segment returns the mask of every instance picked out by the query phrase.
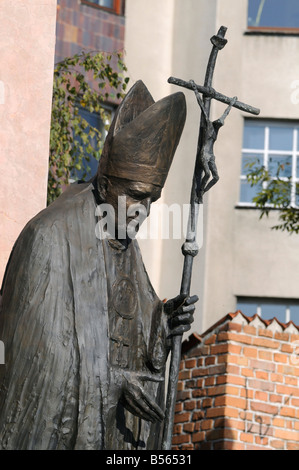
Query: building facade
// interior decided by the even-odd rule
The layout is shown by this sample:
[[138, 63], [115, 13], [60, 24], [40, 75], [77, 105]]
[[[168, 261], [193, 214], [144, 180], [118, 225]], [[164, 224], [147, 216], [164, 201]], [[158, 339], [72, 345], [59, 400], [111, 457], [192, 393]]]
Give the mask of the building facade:
[[[237, 110], [232, 110], [216, 142], [215, 151], [220, 180], [204, 197], [203, 212], [203, 245], [194, 264], [192, 290], [200, 297], [193, 329], [203, 331], [225, 314], [240, 308], [247, 314], [259, 313], [264, 319], [276, 316], [282, 321], [292, 320], [299, 323], [297, 258], [299, 253], [298, 236], [270, 230], [277, 223], [278, 211], [270, 211], [269, 217], [259, 220], [259, 213], [251, 202], [253, 191], [246, 183], [246, 163], [257, 157], [273, 169], [279, 160], [285, 165], [284, 178], [291, 177], [295, 186], [298, 176], [297, 151], [297, 131], [299, 111], [297, 96], [299, 65], [298, 7], [295, 1], [276, 2], [270, 11], [266, 2], [247, 0], [213, 0], [208, 2], [200, 0], [153, 2], [127, 0], [125, 46], [127, 63], [132, 81], [142, 77], [157, 98], [180, 89], [166, 83], [169, 75], [188, 80], [192, 78], [199, 84], [203, 83], [206, 65], [211, 48], [209, 40], [222, 25], [226, 26], [228, 43], [219, 54], [215, 71], [213, 88], [229, 97], [238, 96], [239, 100], [260, 108], [260, 115], [255, 117]], [[188, 203], [198, 134], [199, 108], [192, 92], [186, 91], [188, 114], [185, 130], [163, 195], [164, 201], [169, 205], [175, 202], [182, 204]], [[182, 262], [180, 250], [181, 240], [161, 240], [146, 242], [153, 247], [147, 251], [159, 253], [157, 257], [144, 255], [155, 286], [162, 297], [169, 297], [179, 290]], [[219, 118], [226, 106], [214, 100], [212, 107], [212, 119]]]

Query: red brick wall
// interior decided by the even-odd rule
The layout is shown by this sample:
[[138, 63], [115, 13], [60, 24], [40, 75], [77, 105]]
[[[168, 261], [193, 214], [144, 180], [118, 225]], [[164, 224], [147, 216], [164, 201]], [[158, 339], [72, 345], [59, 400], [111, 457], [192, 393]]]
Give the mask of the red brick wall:
[[174, 427], [173, 448], [183, 450], [257, 450], [266, 449], [299, 450], [299, 329], [292, 324], [283, 326], [274, 321], [265, 324], [256, 316], [251, 320], [239, 313], [227, 317], [203, 336], [200, 342], [192, 347], [183, 354], [182, 358]]
[[124, 16], [114, 14], [92, 6], [83, 4], [77, 0], [58, 0], [56, 34], [56, 62], [73, 55], [82, 51], [102, 51], [111, 53], [116, 52], [123, 51], [124, 47], [124, 38], [125, 20]]

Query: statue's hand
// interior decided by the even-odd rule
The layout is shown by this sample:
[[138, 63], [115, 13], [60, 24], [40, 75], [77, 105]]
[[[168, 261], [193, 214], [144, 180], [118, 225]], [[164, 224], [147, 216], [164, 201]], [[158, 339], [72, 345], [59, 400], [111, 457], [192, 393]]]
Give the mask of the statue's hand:
[[164, 381], [164, 377], [148, 373], [139, 373], [131, 371], [122, 371], [123, 378], [122, 385], [123, 388], [122, 399], [125, 408], [135, 415], [150, 422], [162, 421], [164, 418], [164, 413], [154, 400], [145, 390], [141, 382], [146, 381], [160, 382]]
[[167, 301], [164, 305], [164, 312], [168, 315], [168, 320], [169, 336], [180, 335], [189, 330], [194, 319], [193, 314], [195, 310], [195, 304], [198, 300], [198, 296], [187, 297], [184, 295], [179, 295], [173, 299]]

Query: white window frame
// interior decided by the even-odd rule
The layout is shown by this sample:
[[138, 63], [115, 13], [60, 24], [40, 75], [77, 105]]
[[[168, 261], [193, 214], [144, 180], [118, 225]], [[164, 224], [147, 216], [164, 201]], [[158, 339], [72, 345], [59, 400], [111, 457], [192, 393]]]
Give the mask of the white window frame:
[[[275, 310], [276, 306], [281, 306], [285, 307], [285, 317], [283, 323], [288, 323], [291, 319], [295, 323], [293, 318], [291, 318], [291, 313], [292, 307], [299, 306], [299, 299], [283, 299], [269, 298], [249, 297], [245, 297], [239, 296], [241, 297], [237, 297], [237, 308], [238, 310], [241, 303], [250, 305], [255, 304], [257, 305], [256, 312], [255, 312], [260, 318], [265, 319], [263, 316], [263, 312], [262, 305], [273, 305], [273, 319], [275, 316]], [[241, 309], [242, 313], [248, 316], [252, 315], [247, 313]]]
[[[269, 158], [271, 155], [292, 156], [291, 187], [291, 200], [290, 207], [298, 208], [299, 207], [296, 203], [296, 184], [299, 184], [299, 173], [297, 177], [297, 159], [299, 159], [298, 135], [299, 129], [299, 123], [280, 121], [279, 120], [271, 121], [254, 120], [254, 124], [264, 127], [264, 149], [251, 149], [242, 147], [242, 161], [244, 155], [248, 154], [249, 155], [255, 154], [260, 157], [261, 163], [267, 171], [269, 167]], [[292, 150], [285, 151], [281, 150], [269, 150], [270, 128], [272, 125], [276, 125], [280, 127], [293, 128], [293, 143]], [[255, 204], [251, 202], [242, 202], [239, 200], [238, 206], [251, 207], [255, 207]], [[241, 173], [240, 181], [247, 181], [247, 176], [242, 174]], [[280, 176], [280, 180], [289, 181], [289, 178]], [[244, 128], [247, 122], [253, 122], [253, 120], [244, 120]], [[267, 182], [263, 182], [264, 190], [267, 186]], [[278, 178], [272, 177], [272, 181]], [[241, 193], [239, 198], [241, 198]]]

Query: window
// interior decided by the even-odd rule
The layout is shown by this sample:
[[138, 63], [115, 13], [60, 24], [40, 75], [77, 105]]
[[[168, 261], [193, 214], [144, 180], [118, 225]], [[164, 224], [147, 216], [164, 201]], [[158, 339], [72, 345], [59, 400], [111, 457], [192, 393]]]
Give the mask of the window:
[[299, 325], [299, 300], [277, 299], [249, 298], [242, 297], [237, 298], [237, 309], [247, 316], [252, 316], [258, 314], [262, 319], [266, 320], [270, 320], [275, 317], [279, 322], [283, 323], [287, 323], [291, 320], [295, 325]]
[[119, 15], [123, 15], [124, 13], [124, 5], [125, 1], [123, 0], [81, 0], [83, 4], [87, 4], [88, 5], [93, 6], [107, 10], [115, 13]]
[[[72, 182], [84, 179], [86, 181], [93, 177], [97, 172], [99, 161], [91, 155], [89, 161], [83, 159], [83, 168], [79, 170], [75, 169], [71, 176], [70, 180]], [[101, 141], [104, 142], [107, 132], [106, 132], [104, 123], [99, 114], [95, 113], [91, 113], [83, 108], [79, 108], [79, 113], [87, 122], [91, 126], [98, 129], [101, 133]], [[90, 145], [95, 149], [97, 148], [97, 141], [95, 137], [89, 141]], [[113, 112], [111, 107], [111, 109], [107, 107], [106, 112], [112, 116]], [[80, 146], [81, 144], [84, 150], [85, 144], [81, 141], [80, 141]], [[89, 127], [86, 130], [87, 133], [89, 131]], [[76, 139], [80, 139], [77, 136]]]
[[247, 176], [249, 169], [249, 165], [255, 162], [260, 166], [263, 165], [270, 173], [271, 177], [276, 178], [278, 169], [280, 179], [291, 182], [290, 187], [290, 204], [293, 206], [299, 206], [299, 198], [296, 194], [296, 186], [299, 182], [299, 139], [298, 137], [299, 123], [291, 123], [268, 121], [246, 119], [244, 125], [241, 177], [240, 201], [241, 205], [253, 205], [252, 199], [262, 187], [257, 185], [252, 187], [247, 181]]
[[248, 0], [248, 25], [249, 29], [275, 30], [286, 29], [299, 29], [299, 4], [298, 0]]

